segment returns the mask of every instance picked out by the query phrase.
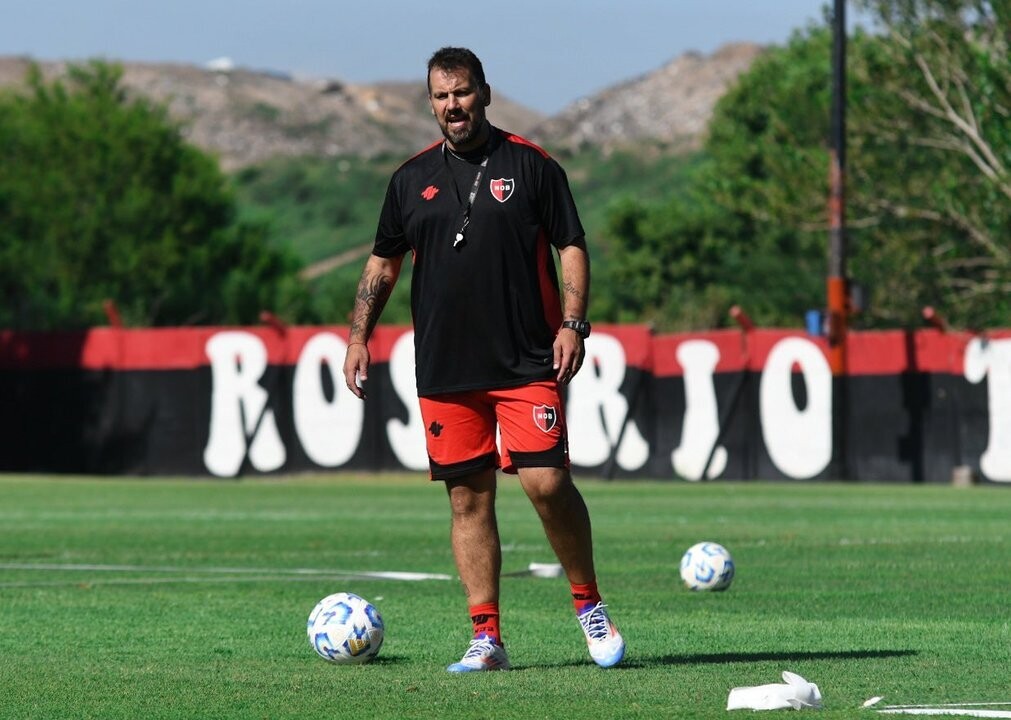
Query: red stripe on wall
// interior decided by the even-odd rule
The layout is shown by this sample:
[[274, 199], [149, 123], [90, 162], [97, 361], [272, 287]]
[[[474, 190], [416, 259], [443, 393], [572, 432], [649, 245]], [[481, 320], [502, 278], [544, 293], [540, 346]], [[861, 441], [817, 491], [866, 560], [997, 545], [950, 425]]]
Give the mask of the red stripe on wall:
[[[149, 328], [145, 329], [97, 328], [83, 332], [35, 333], [0, 330], [0, 369], [185, 370], [209, 365], [205, 349], [210, 338], [224, 331], [253, 334], [264, 343], [270, 365], [295, 365], [307, 341], [323, 332], [331, 332], [346, 342], [348, 329], [342, 326], [295, 326], [279, 329], [260, 326], [251, 327]], [[774, 330], [722, 330], [703, 333], [653, 335], [645, 325], [594, 325], [593, 336], [611, 335], [623, 345], [627, 365], [652, 372], [658, 377], [682, 376], [683, 370], [677, 360], [678, 347], [686, 342], [707, 341], [716, 346], [719, 356], [715, 372], [761, 371], [771, 350], [784, 338], [799, 337], [814, 343], [827, 355], [826, 340], [798, 331]], [[852, 332], [848, 337], [849, 375], [890, 375], [908, 372], [962, 374], [965, 351], [974, 334], [925, 329], [913, 332], [897, 331]], [[395, 342], [412, 329], [405, 326], [379, 326], [369, 343], [373, 363], [388, 363]], [[1011, 338], [1011, 330], [988, 331], [987, 337], [998, 339]], [[545, 308], [549, 316], [556, 313], [560, 324], [561, 310], [557, 304]], [[542, 286], [548, 302], [558, 295]], [[550, 283], [544, 266], [543, 282]]]
[[[963, 360], [966, 347], [975, 336], [968, 333], [943, 333], [930, 329], [909, 332], [900, 330], [853, 332], [848, 335], [848, 375], [857, 376], [898, 374], [908, 372], [963, 374]], [[827, 359], [827, 343], [824, 337], [810, 335], [801, 331], [767, 330], [742, 331], [728, 330], [693, 334], [661, 335], [654, 339], [654, 372], [658, 377], [681, 376], [683, 371], [676, 359], [677, 346], [685, 342], [701, 340], [710, 342], [717, 346], [720, 356], [715, 372], [738, 372], [744, 369], [760, 372], [773, 348], [784, 339], [792, 337], [802, 338], [818, 346]], [[1011, 330], [999, 330], [987, 333], [989, 338], [1011, 337]]]
[[915, 352], [914, 356], [916, 364], [914, 369], [922, 372], [964, 374], [964, 357], [966, 346], [975, 336], [968, 333], [945, 333], [935, 330], [923, 330], [915, 333]]
[[[97, 328], [82, 332], [26, 333], [0, 330], [0, 369], [56, 369], [79, 368], [87, 370], [186, 370], [210, 365], [205, 350], [208, 341], [214, 336], [224, 332], [240, 332], [254, 335], [263, 341], [270, 365], [295, 365], [306, 342], [322, 332], [332, 332], [347, 342], [348, 331], [347, 327], [293, 326], [281, 331], [262, 327], [233, 327], [165, 328], [131, 329]], [[369, 344], [373, 363], [387, 362], [394, 341], [411, 328], [394, 326], [384, 326], [376, 329]]]
[[602, 325], [592, 324], [591, 341], [602, 335], [608, 335], [618, 340], [624, 349], [626, 366], [636, 368], [647, 372], [652, 371], [654, 362], [654, 337], [648, 325]]
[[750, 344], [745, 333], [737, 330], [723, 330], [693, 334], [667, 334], [655, 336], [653, 343], [653, 362], [654, 374], [658, 377], [682, 376], [684, 371], [677, 359], [678, 347], [684, 343], [695, 341], [706, 341], [715, 345], [719, 353], [719, 359], [715, 369], [717, 373], [738, 372], [751, 367], [749, 350]]
[[851, 333], [848, 339], [847, 355], [849, 374], [856, 375], [887, 374], [897, 374], [909, 371], [915, 364], [915, 358], [907, 339], [913, 338], [911, 334], [903, 331], [882, 331], [873, 333]]

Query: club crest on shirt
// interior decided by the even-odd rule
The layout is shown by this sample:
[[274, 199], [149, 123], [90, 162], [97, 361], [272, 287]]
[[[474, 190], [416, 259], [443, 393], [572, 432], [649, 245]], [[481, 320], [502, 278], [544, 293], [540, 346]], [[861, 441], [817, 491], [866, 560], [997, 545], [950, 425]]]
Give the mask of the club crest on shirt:
[[541, 430], [546, 433], [550, 432], [555, 427], [557, 420], [557, 413], [553, 406], [540, 405], [533, 407], [533, 419], [536, 426]]
[[500, 178], [490, 180], [490, 191], [493, 197], [501, 203], [506, 202], [511, 196], [515, 187], [514, 179], [508, 179]]

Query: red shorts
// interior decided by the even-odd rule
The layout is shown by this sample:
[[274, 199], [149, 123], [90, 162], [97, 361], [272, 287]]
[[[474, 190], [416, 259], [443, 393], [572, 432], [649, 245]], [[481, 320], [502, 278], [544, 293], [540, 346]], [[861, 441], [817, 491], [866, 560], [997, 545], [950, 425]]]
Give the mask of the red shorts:
[[[507, 473], [516, 473], [519, 467], [569, 467], [569, 462], [563, 403], [555, 380], [549, 380], [512, 388], [460, 392], [420, 398], [420, 407], [426, 430], [426, 437], [432, 480], [449, 479], [489, 468], [500, 468]], [[501, 432], [501, 453], [496, 440], [496, 429]]]

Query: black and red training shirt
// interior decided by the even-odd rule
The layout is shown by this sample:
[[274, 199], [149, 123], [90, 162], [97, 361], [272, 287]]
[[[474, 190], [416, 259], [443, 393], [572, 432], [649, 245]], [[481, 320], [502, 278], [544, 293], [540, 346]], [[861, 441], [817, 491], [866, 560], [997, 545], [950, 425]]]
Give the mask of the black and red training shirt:
[[[401, 165], [390, 181], [380, 218], [373, 254], [387, 258], [413, 252], [411, 300], [415, 334], [417, 388], [419, 396], [480, 389], [512, 387], [553, 377], [553, 341], [563, 318], [552, 248], [561, 248], [583, 240], [584, 234], [563, 168], [542, 149], [524, 139], [493, 127], [485, 151], [489, 162], [482, 170], [477, 157], [466, 182], [457, 183], [450, 163], [458, 163], [443, 143], [436, 143]], [[462, 223], [476, 172], [482, 172], [463, 242], [454, 247], [455, 237]]]

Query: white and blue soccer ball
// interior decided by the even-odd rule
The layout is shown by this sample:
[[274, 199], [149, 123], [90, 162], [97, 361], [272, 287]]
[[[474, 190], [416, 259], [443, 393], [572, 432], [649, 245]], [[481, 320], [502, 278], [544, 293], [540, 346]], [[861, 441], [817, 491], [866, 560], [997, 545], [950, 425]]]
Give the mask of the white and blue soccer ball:
[[687, 587], [694, 591], [722, 591], [729, 587], [733, 579], [735, 571], [734, 561], [726, 548], [716, 542], [699, 542], [688, 549], [683, 555], [680, 566], [681, 577]]
[[309, 642], [317, 654], [327, 661], [338, 664], [360, 664], [370, 661], [378, 654], [384, 639], [384, 625], [381, 615], [374, 605], [356, 594], [341, 592], [327, 596], [318, 602], [308, 617], [307, 632]]

